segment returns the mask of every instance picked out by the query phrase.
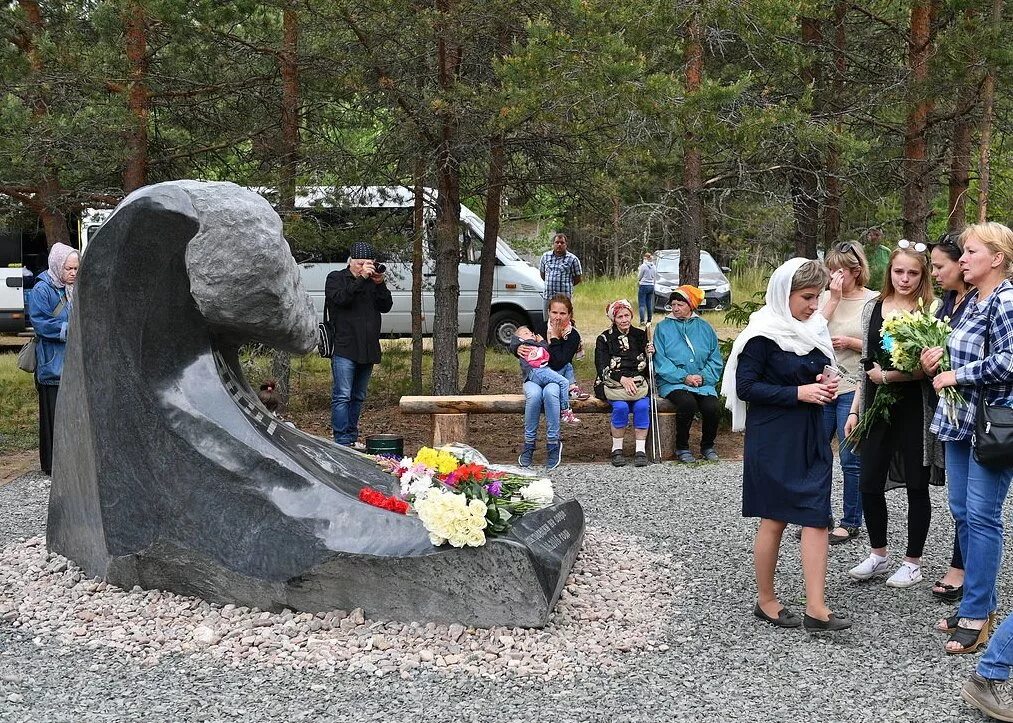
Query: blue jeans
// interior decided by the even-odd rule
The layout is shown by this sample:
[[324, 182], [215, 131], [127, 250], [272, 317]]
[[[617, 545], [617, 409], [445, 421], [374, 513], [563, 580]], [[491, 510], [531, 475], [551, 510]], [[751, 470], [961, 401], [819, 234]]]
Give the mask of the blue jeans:
[[639, 319], [641, 324], [652, 320], [653, 312], [654, 290], [654, 285], [638, 285], [638, 297]]
[[561, 410], [566, 410], [570, 408], [569, 399], [569, 393], [570, 381], [561, 372], [557, 372], [549, 367], [545, 366], [540, 368], [533, 368], [526, 371], [526, 375], [525, 382], [533, 382], [544, 388], [550, 385], [556, 385], [558, 388], [558, 394], [559, 406]]
[[983, 677], [995, 680], [1008, 680], [1013, 662], [1013, 614], [1005, 618], [1003, 622], [993, 634], [984, 653], [977, 666], [977, 672]]
[[576, 384], [576, 378], [574, 369], [572, 363], [568, 363], [560, 369], [558, 373], [564, 376], [569, 382], [572, 385]]
[[984, 619], [997, 608], [997, 577], [1003, 553], [1003, 530], [1002, 508], [1013, 477], [1013, 469], [994, 469], [979, 465], [974, 459], [970, 440], [945, 442], [945, 460], [950, 509], [954, 518], [961, 549], [965, 559], [964, 595], [959, 608], [959, 616], [972, 619]]
[[849, 392], [838, 396], [835, 400], [824, 406], [824, 426], [828, 431], [831, 441], [836, 434], [839, 445], [840, 464], [843, 474], [843, 516], [839, 525], [849, 528], [858, 528], [862, 527], [863, 511], [860, 484], [860, 460], [850, 445], [844, 443], [844, 430], [855, 394], [855, 392]]
[[344, 357], [334, 356], [331, 363], [333, 383], [332, 396], [332, 413], [331, 420], [334, 439], [338, 444], [351, 445], [358, 439], [358, 424], [369, 381], [373, 368], [373, 364], [360, 364]]
[[558, 442], [560, 438], [560, 387], [552, 384], [542, 387], [534, 381], [525, 381], [523, 388], [525, 399], [524, 417], [525, 421], [524, 438], [525, 443], [533, 444], [536, 438], [540, 416], [544, 408], [546, 422], [546, 437], [549, 442]]

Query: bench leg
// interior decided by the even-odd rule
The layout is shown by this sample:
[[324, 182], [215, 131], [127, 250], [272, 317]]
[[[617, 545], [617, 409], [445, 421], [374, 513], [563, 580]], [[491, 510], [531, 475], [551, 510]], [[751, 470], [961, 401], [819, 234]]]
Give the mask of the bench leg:
[[661, 460], [654, 460], [655, 462], [665, 460], [672, 459], [673, 455], [675, 438], [675, 422], [676, 414], [669, 412], [660, 412], [657, 416], [658, 422], [657, 429], [652, 425], [649, 431], [648, 449], [652, 449], [652, 442], [655, 435], [657, 435], [660, 442]]
[[468, 413], [443, 413], [432, 415], [433, 425], [433, 447], [437, 448], [445, 444], [454, 442], [467, 443], [468, 423]]

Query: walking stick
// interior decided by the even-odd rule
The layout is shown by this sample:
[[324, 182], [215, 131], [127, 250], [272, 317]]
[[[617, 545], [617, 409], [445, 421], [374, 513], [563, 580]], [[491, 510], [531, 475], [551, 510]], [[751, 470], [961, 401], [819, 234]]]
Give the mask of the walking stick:
[[[658, 420], [658, 413], [653, 362], [653, 354], [648, 354], [649, 388], [649, 407], [650, 427], [649, 438], [651, 442], [651, 455], [654, 462], [661, 462], [661, 444], [659, 435]], [[646, 323], [646, 330], [649, 343], [653, 343], [653, 329], [650, 321]]]

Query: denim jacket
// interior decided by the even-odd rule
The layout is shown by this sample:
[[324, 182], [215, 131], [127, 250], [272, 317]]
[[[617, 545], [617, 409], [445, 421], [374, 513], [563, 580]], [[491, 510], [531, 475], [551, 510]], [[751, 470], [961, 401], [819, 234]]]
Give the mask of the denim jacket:
[[[37, 337], [36, 352], [36, 379], [39, 385], [59, 385], [63, 367], [70, 311], [70, 305], [65, 288], [56, 288], [52, 284], [49, 272], [45, 271], [38, 278], [28, 297], [28, 305], [30, 321]], [[58, 314], [52, 315], [62, 301], [64, 302]]]

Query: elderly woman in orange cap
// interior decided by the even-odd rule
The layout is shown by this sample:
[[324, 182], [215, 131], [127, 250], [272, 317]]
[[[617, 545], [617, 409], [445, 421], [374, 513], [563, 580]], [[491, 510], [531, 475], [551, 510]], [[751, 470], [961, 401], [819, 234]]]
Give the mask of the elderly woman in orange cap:
[[595, 397], [610, 403], [612, 407], [611, 430], [612, 441], [611, 464], [618, 467], [626, 465], [623, 449], [624, 434], [632, 412], [634, 418], [635, 442], [634, 466], [647, 466], [646, 443], [650, 421], [649, 389], [647, 379], [647, 355], [654, 352], [645, 330], [632, 326], [633, 310], [629, 300], [619, 299], [607, 305], [606, 314], [612, 325], [597, 337], [595, 351], [595, 366], [598, 374], [594, 386]]
[[671, 312], [656, 327], [654, 342], [657, 351], [654, 358], [654, 371], [658, 394], [670, 400], [676, 409], [676, 434], [674, 456], [680, 462], [692, 462], [696, 460], [690, 449], [689, 435], [694, 417], [698, 412], [702, 420], [700, 451], [702, 459], [715, 462], [720, 458], [714, 448], [720, 416], [720, 405], [717, 388], [723, 368], [723, 361], [718, 346], [717, 335], [711, 326], [695, 312], [704, 297], [704, 292], [695, 286], [683, 285], [672, 291], [670, 297]]

